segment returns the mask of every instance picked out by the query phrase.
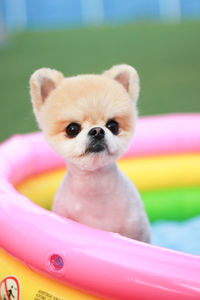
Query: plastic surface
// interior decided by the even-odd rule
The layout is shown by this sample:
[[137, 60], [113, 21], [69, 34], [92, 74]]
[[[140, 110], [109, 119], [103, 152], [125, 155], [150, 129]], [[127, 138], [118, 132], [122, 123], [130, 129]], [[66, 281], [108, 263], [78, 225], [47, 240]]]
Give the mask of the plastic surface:
[[190, 218], [195, 216], [199, 214], [200, 216], [200, 186], [195, 186], [193, 187], [183, 187], [171, 188], [159, 190], [146, 191], [141, 193], [145, 206], [147, 212], [151, 222], [158, 220], [171, 220], [182, 221]]
[[[2, 145], [0, 149], [0, 222], [1, 226], [0, 239], [0, 246], [6, 251], [20, 260], [32, 269], [48, 277], [108, 299], [163, 299], [200, 299], [200, 257], [173, 251], [138, 242], [118, 235], [93, 229], [58, 216], [38, 206], [17, 192], [13, 186], [29, 176], [63, 166], [63, 161], [48, 148], [40, 133], [23, 136], [16, 136]], [[137, 122], [142, 134], [137, 133], [133, 146], [128, 152], [127, 156], [148, 154], [155, 155], [163, 153], [171, 153], [200, 152], [200, 115], [184, 115], [182, 116], [172, 116], [145, 118]], [[52, 258], [55, 254], [63, 260], [62, 268], [57, 269], [52, 266]], [[196, 171], [195, 161], [191, 166]], [[167, 142], [163, 146], [163, 136]]]
[[[31, 299], [38, 300], [76, 300], [95, 300], [102, 299], [84, 293], [68, 286], [64, 285], [35, 272], [25, 265], [4, 251], [4, 250], [0, 249], [0, 280], [7, 277], [11, 274], [15, 276], [19, 283], [20, 287], [20, 296], [21, 294], [20, 300], [33, 300]], [[11, 300], [17, 300], [12, 298], [11, 298]], [[0, 294], [1, 296], [1, 289]]]
[[[150, 168], [141, 181], [137, 177], [137, 173], [134, 174], [136, 180], [140, 187], [140, 192], [149, 218], [151, 222], [159, 219], [172, 220], [184, 220], [200, 214], [200, 184], [197, 186], [187, 186], [190, 182], [190, 177], [188, 183], [184, 180], [186, 186], [182, 187], [171, 187], [159, 189], [142, 190], [143, 183], [145, 183], [148, 179]], [[37, 204], [50, 210], [55, 193], [64, 174], [63, 170], [62, 170], [44, 173], [30, 178], [16, 186], [17, 190]], [[186, 170], [187, 174], [193, 174], [191, 166]], [[165, 177], [167, 183], [167, 176], [170, 176], [170, 171], [168, 174], [160, 172]], [[129, 165], [131, 169], [135, 160], [129, 160], [130, 164]], [[199, 168], [199, 173], [196, 178], [200, 179], [200, 166]], [[148, 169], [148, 159], [145, 167]], [[165, 161], [165, 155], [162, 160]], [[184, 176], [184, 172], [180, 175]], [[186, 158], [189, 159], [190, 155]]]
[[140, 119], [136, 126], [136, 130], [135, 135], [129, 148], [124, 157], [135, 156], [145, 156], [169, 154], [179, 153], [183, 153], [200, 152], [200, 137], [199, 122], [200, 114], [198, 113], [196, 114], [183, 114], [162, 115], [154, 117], [153, 116], [145, 117]]
[[[119, 160], [118, 164], [121, 169], [135, 184], [139, 188], [140, 192], [151, 190], [155, 190], [167, 188], [200, 185], [200, 154], [195, 153], [195, 154], [189, 153], [191, 154], [167, 155], [156, 157], [136, 157]], [[49, 200], [50, 198], [52, 200], [55, 193], [66, 171], [64, 168], [56, 170], [48, 171], [47, 172], [30, 177], [16, 185], [18, 191], [19, 191], [30, 199], [46, 208], [50, 208], [51, 204]]]

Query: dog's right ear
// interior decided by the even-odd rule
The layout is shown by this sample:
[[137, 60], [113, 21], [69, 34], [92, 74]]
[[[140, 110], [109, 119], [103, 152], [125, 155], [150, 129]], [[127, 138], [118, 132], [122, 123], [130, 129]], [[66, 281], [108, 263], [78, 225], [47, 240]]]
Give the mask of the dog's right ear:
[[43, 68], [39, 69], [33, 73], [30, 79], [30, 90], [31, 98], [35, 115], [38, 120], [38, 114], [40, 110], [40, 109], [48, 97], [51, 93], [59, 84], [62, 80], [63, 79], [63, 75], [61, 72], [47, 68]]

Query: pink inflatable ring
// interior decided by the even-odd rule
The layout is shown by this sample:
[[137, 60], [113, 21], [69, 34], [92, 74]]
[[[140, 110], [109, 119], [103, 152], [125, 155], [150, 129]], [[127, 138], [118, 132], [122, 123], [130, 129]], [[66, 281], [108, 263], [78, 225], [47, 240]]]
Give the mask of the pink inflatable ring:
[[[40, 132], [31, 134], [14, 136], [0, 146], [0, 245], [4, 250], [18, 259], [35, 271], [55, 280], [106, 299], [119, 299], [123, 300], [150, 299], [158, 300], [177, 299], [200, 299], [200, 257], [170, 250], [128, 239], [117, 234], [96, 230], [63, 218], [37, 205], [17, 191], [14, 186], [29, 176], [37, 174], [63, 166], [63, 161], [49, 148]], [[174, 115], [154, 117], [147, 117], [139, 119], [136, 133], [130, 148], [125, 155], [125, 159], [134, 156], [153, 156], [170, 155], [176, 153], [200, 153], [200, 114], [190, 114], [188, 115]]]

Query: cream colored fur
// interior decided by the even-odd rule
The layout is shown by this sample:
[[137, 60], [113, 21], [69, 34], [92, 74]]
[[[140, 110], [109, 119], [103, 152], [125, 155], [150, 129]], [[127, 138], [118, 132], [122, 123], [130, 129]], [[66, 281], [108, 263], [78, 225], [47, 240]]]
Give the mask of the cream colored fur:
[[[82, 75], [66, 78], [58, 71], [45, 68], [36, 71], [31, 77], [30, 83], [33, 108], [39, 125], [43, 132], [49, 144], [65, 159], [68, 170], [57, 192], [53, 206], [53, 211], [63, 216], [93, 227], [122, 234], [128, 237], [147, 242], [150, 242], [150, 229], [148, 221], [139, 193], [133, 184], [119, 169], [116, 164], [116, 160], [122, 155], [127, 148], [133, 134], [137, 117], [136, 105], [139, 92], [139, 78], [135, 69], [127, 65], [117, 65], [100, 75]], [[106, 146], [105, 150], [97, 153], [88, 153], [87, 148], [91, 141], [89, 131], [96, 127], [100, 128], [105, 132], [104, 141]], [[70, 138], [66, 133], [66, 127], [72, 123], [80, 123], [81, 129], [76, 137]], [[119, 125], [119, 134], [113, 134], [106, 126], [108, 120], [115, 120]]]

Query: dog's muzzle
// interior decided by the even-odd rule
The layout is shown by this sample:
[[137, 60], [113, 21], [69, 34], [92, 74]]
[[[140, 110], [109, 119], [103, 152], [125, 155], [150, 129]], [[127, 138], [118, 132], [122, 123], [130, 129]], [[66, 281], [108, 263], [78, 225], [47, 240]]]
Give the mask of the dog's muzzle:
[[86, 153], [96, 153], [104, 151], [108, 148], [107, 147], [105, 140], [105, 131], [100, 127], [93, 127], [88, 133], [89, 138], [89, 142], [88, 146], [86, 150]]

